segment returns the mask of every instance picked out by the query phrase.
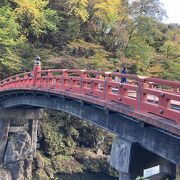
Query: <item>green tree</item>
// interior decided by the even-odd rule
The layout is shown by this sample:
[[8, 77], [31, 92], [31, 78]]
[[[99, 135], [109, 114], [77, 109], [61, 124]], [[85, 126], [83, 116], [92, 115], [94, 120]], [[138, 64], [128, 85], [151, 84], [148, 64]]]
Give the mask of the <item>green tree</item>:
[[91, 20], [93, 18], [98, 18], [96, 19], [103, 21], [101, 22], [111, 23], [114, 21], [116, 21], [118, 19], [121, 6], [121, 0], [94, 0], [90, 1], [86, 0], [67, 0], [67, 3], [70, 10], [69, 12], [70, 14], [74, 14], [77, 18], [78, 17], [84, 22]]
[[180, 29], [177, 28], [173, 29], [175, 28], [171, 29], [170, 29], [167, 34], [168, 39], [160, 49], [162, 54], [164, 55], [164, 59], [162, 61], [162, 65], [164, 69], [163, 74], [163, 78], [173, 79], [180, 80], [180, 74], [178, 69], [180, 68], [180, 43], [179, 39], [180, 35]]
[[105, 37], [106, 33], [110, 27], [111, 29], [112, 27], [116, 21], [118, 21], [121, 17], [122, 7], [121, 0], [105, 0], [107, 1], [101, 0], [94, 0], [90, 1], [84, 0], [67, 0], [67, 4], [69, 9], [69, 14], [74, 17], [78, 19], [80, 24], [81, 38], [83, 38], [88, 41], [95, 42], [101, 42], [102, 38]]
[[18, 46], [23, 43], [25, 39], [19, 32], [20, 27], [18, 23], [17, 23], [12, 10], [9, 6], [4, 6], [0, 8], [0, 76], [1, 78], [18, 71], [20, 69], [21, 65], [21, 59], [18, 53]]
[[50, 31], [56, 31], [57, 29], [56, 22], [57, 24], [58, 18], [56, 11], [52, 10], [46, 6], [48, 6], [48, 1], [46, 0], [15, 0], [14, 2], [16, 3], [15, 14], [19, 23], [20, 23], [21, 27], [21, 31], [28, 39], [31, 43], [33, 41], [42, 34], [45, 34]]
[[136, 18], [136, 17], [143, 16], [152, 17], [158, 20], [162, 20], [162, 19], [167, 17], [165, 9], [163, 8], [163, 4], [159, 1], [161, 0], [140, 0], [136, 1], [132, 1], [129, 6], [130, 14], [131, 15]]
[[134, 66], [130, 67], [132, 72], [139, 74], [144, 75], [147, 73], [147, 69], [148, 69], [150, 65], [153, 60], [155, 53], [154, 49], [150, 46], [139, 36], [140, 37], [133, 37], [130, 42], [128, 47], [125, 52], [126, 57], [127, 57], [134, 60], [136, 63], [131, 64]]
[[161, 48], [162, 53], [166, 56], [167, 59], [176, 59], [180, 57], [180, 44], [177, 43], [173, 41], [168, 40], [168, 42], [167, 40]]
[[103, 48], [103, 46], [92, 43], [86, 42], [82, 40], [78, 40], [67, 44], [69, 45], [65, 48], [63, 54], [65, 55], [58, 58], [53, 58], [50, 60], [46, 62], [48, 67], [49, 65], [54, 68], [55, 68], [80, 69], [88, 69], [95, 70], [93, 69], [106, 70], [111, 70], [114, 68], [114, 64], [112, 62], [110, 58], [110, 53]]
[[88, 20], [89, 16], [88, 9], [87, 11], [88, 4], [88, 0], [67, 0], [67, 3], [70, 11], [69, 12], [69, 13], [74, 15], [79, 18], [84, 22], [86, 22]]

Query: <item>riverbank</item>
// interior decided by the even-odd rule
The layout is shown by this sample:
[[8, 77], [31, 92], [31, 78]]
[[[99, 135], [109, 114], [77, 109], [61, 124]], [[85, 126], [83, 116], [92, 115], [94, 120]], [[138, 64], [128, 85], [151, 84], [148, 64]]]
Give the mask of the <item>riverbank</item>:
[[85, 172], [83, 173], [77, 173], [72, 175], [66, 174], [59, 174], [57, 178], [59, 180], [93, 180], [91, 179], [96, 180], [117, 180], [119, 179], [111, 176], [105, 175], [107, 174], [97, 173]]
[[111, 176], [118, 177], [118, 172], [109, 166], [108, 159], [110, 154], [111, 148], [112, 143], [115, 137], [115, 135], [100, 128], [98, 128], [91, 124], [76, 117], [62, 112], [46, 110], [44, 113], [42, 122], [40, 121], [38, 132], [38, 143], [39, 145], [38, 150], [33, 162], [33, 179], [41, 180], [52, 179], [58, 174], [72, 174], [88, 172], [99, 173], [106, 174]]
[[[33, 179], [36, 180], [44, 180], [53, 179], [58, 176], [56, 175], [62, 175], [60, 177], [64, 175], [72, 175], [90, 172], [91, 173], [100, 173], [101, 175], [113, 177], [118, 177], [118, 174], [116, 170], [115, 170], [111, 167], [110, 166], [108, 162], [108, 156], [104, 155], [99, 155], [93, 152], [92, 150], [88, 149], [76, 149], [73, 155], [69, 156], [59, 155], [49, 158], [45, 157], [42, 153], [38, 151], [36, 157], [34, 158], [33, 175]], [[71, 176], [66, 176], [69, 177]]]

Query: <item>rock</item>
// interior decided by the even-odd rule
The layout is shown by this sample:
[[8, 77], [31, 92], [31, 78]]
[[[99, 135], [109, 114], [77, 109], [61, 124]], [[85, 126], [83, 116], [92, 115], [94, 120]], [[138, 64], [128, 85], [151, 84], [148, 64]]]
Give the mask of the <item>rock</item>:
[[44, 156], [38, 151], [37, 150], [36, 157], [35, 155], [33, 166], [34, 164], [33, 172], [34, 170], [34, 175], [40, 174], [39, 173], [40, 169], [44, 171], [46, 174], [46, 176], [51, 177], [49, 178], [54, 179], [54, 176], [55, 172], [52, 167], [51, 161], [52, 160]]
[[51, 166], [45, 166], [44, 169], [45, 173], [46, 171], [47, 176], [51, 178], [52, 179], [54, 179], [55, 172]]
[[29, 134], [27, 132], [23, 131], [14, 133], [12, 137], [10, 139], [8, 143], [7, 148], [5, 155], [4, 162], [4, 166], [11, 172], [13, 179], [20, 180], [28, 180], [32, 179], [32, 169], [33, 155], [33, 151], [31, 147], [31, 138]]
[[93, 172], [101, 172], [101, 164], [99, 160], [100, 156], [99, 156], [95, 153], [88, 150], [86, 151], [77, 150], [79, 151], [76, 151], [75, 155], [74, 155], [76, 160], [78, 161], [85, 166], [88, 171]]
[[48, 176], [44, 170], [43, 169], [39, 169], [34, 173], [33, 178], [33, 180], [48, 180], [51, 178], [49, 177]]
[[44, 166], [44, 160], [40, 153], [38, 152], [37, 152], [35, 157], [34, 158], [34, 163], [36, 168], [43, 168]]
[[93, 152], [89, 150], [84, 151], [80, 150], [78, 150], [77, 152], [76, 150], [75, 156], [74, 154], [75, 159], [83, 165], [84, 165], [87, 170], [91, 172], [102, 172], [109, 175], [116, 177], [118, 177], [118, 172], [110, 166], [107, 156], [100, 156]]
[[52, 162], [53, 169], [57, 172], [55, 173], [67, 173], [71, 174], [74, 173], [78, 173], [83, 172], [83, 166], [77, 161], [72, 157], [70, 156], [65, 156], [60, 155], [53, 157]]
[[11, 174], [8, 170], [2, 169], [0, 169], [0, 180], [12, 180], [12, 178]]
[[104, 156], [102, 149], [98, 148], [96, 153], [97, 153], [98, 156]]

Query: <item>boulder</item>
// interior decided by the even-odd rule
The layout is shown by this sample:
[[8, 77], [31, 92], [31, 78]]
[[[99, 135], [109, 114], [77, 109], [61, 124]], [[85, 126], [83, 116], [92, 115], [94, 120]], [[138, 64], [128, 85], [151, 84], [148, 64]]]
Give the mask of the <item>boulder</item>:
[[8, 142], [4, 160], [4, 165], [11, 173], [13, 179], [20, 180], [28, 180], [32, 179], [32, 169], [33, 155], [33, 151], [31, 145], [31, 138], [29, 134], [27, 132], [23, 131], [20, 131], [13, 134]]

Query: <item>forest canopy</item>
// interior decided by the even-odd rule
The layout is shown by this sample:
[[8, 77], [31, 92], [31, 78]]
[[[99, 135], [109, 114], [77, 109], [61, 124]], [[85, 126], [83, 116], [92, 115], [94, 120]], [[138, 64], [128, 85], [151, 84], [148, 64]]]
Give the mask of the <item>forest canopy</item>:
[[126, 64], [129, 73], [175, 80], [180, 80], [180, 25], [176, 24], [164, 24], [161, 20], [167, 17], [166, 12], [159, 0], [140, 0], [136, 1], [120, 0], [26, 0], [2, 0], [0, 3], [0, 77], [1, 79], [10, 75], [30, 70], [32, 69], [33, 60], [36, 55], [41, 56], [43, 61], [43, 68], [80, 68], [106, 70], [120, 69], [122, 65]]

